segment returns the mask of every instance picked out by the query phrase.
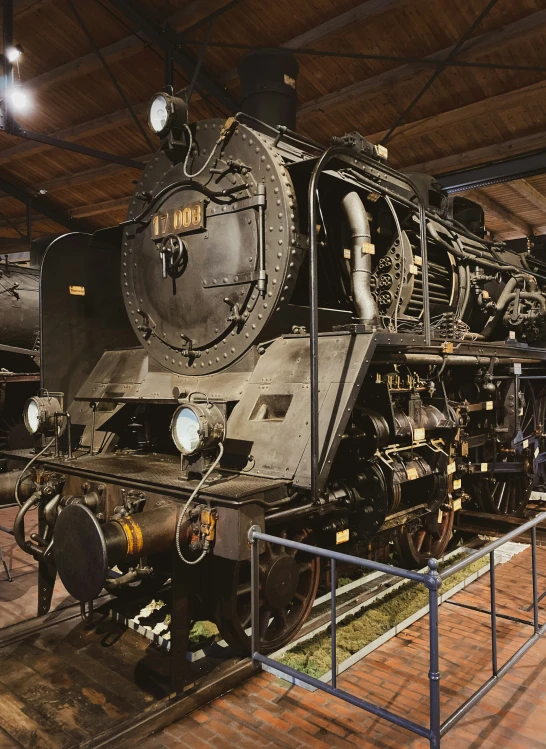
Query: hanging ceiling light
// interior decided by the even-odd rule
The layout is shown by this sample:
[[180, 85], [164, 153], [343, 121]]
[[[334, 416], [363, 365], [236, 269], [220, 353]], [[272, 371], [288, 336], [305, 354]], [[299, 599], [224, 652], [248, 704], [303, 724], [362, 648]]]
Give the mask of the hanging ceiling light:
[[17, 85], [12, 88], [8, 94], [8, 101], [14, 111], [23, 112], [27, 111], [31, 105], [31, 100], [29, 96], [20, 85]]
[[23, 53], [22, 45], [18, 44], [13, 46], [8, 47], [5, 52], [7, 60], [12, 64], [19, 60]]

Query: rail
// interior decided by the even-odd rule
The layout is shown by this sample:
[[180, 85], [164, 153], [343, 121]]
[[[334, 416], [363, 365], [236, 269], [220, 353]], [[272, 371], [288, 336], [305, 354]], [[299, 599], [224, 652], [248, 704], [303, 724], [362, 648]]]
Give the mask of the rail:
[[[256, 668], [265, 665], [388, 721], [428, 740], [431, 749], [440, 749], [441, 738], [467, 714], [520, 659], [546, 630], [546, 623], [540, 626], [536, 546], [536, 526], [546, 519], [546, 511], [531, 520], [445, 569], [440, 576], [437, 559], [430, 559], [426, 573], [412, 571], [330, 550], [320, 548], [263, 533], [257, 525], [250, 528], [249, 535], [251, 550], [251, 658]], [[341, 562], [380, 572], [423, 584], [429, 591], [429, 726], [421, 725], [378, 705], [362, 699], [338, 687], [337, 680], [336, 640], [337, 636], [336, 611], [336, 590], [333, 582], [331, 593], [331, 685], [259, 653], [259, 600], [260, 596], [259, 569], [260, 542], [266, 542], [329, 559], [331, 568], [331, 580], [335, 581], [336, 563]], [[442, 582], [487, 555], [490, 559], [490, 590], [491, 657], [492, 675], [464, 703], [442, 722], [440, 711], [440, 677], [439, 660], [438, 595]], [[533, 612], [533, 634], [502, 666], [498, 666], [495, 560], [495, 551], [501, 546], [531, 529]]]

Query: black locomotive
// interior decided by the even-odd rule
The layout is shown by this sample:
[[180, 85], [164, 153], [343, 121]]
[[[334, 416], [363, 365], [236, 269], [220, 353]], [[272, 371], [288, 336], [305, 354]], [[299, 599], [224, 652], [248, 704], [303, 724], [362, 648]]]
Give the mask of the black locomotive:
[[[517, 254], [484, 239], [483, 214], [478, 205], [446, 195], [428, 178], [396, 172], [386, 164], [386, 152], [355, 133], [335, 140], [327, 149], [294, 132], [296, 63], [282, 51], [250, 56], [241, 66], [244, 113], [188, 124], [185, 98], [160, 92], [150, 104], [150, 125], [162, 140], [136, 188], [125, 224], [87, 237], [70, 234], [47, 250], [42, 269], [42, 394], [27, 403], [24, 420], [36, 439], [35, 451], [10, 453], [11, 466], [32, 460], [16, 487], [22, 507], [14, 529], [20, 546], [40, 560], [42, 611], [57, 570], [68, 591], [82, 602], [91, 600], [103, 589], [135, 596], [175, 576], [174, 591], [187, 590], [200, 615], [213, 617], [227, 642], [240, 649], [247, 649], [250, 606], [248, 529], [255, 524], [276, 535], [325, 546], [339, 544], [350, 553], [380, 557], [395, 544], [405, 561], [416, 566], [443, 552], [452, 536], [454, 513], [464, 504], [502, 515], [522, 513], [532, 490], [542, 484], [546, 315], [546, 263], [531, 252]], [[292, 638], [307, 616], [319, 584], [319, 562], [269, 545], [261, 550], [261, 649], [275, 650]], [[42, 529], [29, 540], [24, 533], [24, 513], [37, 505]]]
[[[7, 254], [0, 264], [0, 448], [30, 447], [33, 443], [23, 425], [21, 416], [23, 407], [28, 397], [37, 392], [39, 385], [39, 280], [40, 243], [36, 242], [32, 249], [29, 266], [9, 261]], [[13, 491], [8, 496], [2, 491], [0, 475], [0, 494], [13, 503]]]

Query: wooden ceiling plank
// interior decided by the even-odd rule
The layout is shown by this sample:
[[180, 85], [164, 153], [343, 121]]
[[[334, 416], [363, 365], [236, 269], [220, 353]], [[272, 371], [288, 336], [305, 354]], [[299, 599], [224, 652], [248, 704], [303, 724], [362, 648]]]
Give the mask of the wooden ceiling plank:
[[[91, 52], [37, 76], [25, 82], [25, 88], [39, 92], [43, 92], [52, 86], [62, 83], [71, 81], [97, 71], [102, 67], [101, 62], [95, 52]], [[143, 42], [135, 36], [130, 36], [102, 48], [101, 53], [108, 64], [112, 65], [129, 58], [143, 50], [144, 46]]]
[[[76, 208], [66, 213], [67, 219], [75, 224], [85, 218], [101, 214], [113, 210], [127, 207], [132, 196], [129, 196], [115, 199], [102, 201], [101, 202]], [[0, 228], [10, 228], [22, 226], [26, 226], [27, 219], [26, 215], [21, 215], [10, 219], [12, 226], [5, 220], [0, 220]], [[32, 219], [33, 223], [49, 219], [55, 220], [58, 223], [62, 223], [43, 212], [37, 212], [32, 214]], [[37, 210], [40, 207], [36, 206]]]
[[[60, 176], [47, 181], [39, 185], [39, 190], [53, 191], [90, 183], [98, 180], [114, 176], [126, 168], [117, 164], [107, 164], [107, 165], [70, 174]], [[139, 161], [147, 162], [154, 154], [145, 154], [137, 157]]]
[[121, 198], [102, 201], [98, 203], [77, 208], [70, 211], [71, 218], [80, 219], [104, 213], [115, 209], [128, 207], [131, 196]]
[[[504, 111], [536, 100], [537, 96], [543, 96], [546, 92], [546, 81], [542, 81], [495, 96], [488, 97], [464, 106], [442, 112], [435, 115], [411, 122], [401, 126], [391, 140], [398, 140], [428, 135], [434, 131], [468, 121], [493, 112]], [[366, 136], [371, 143], [379, 143], [388, 131], [384, 130]]]
[[[341, 105], [359, 98], [385, 87], [390, 87], [406, 80], [425, 70], [429, 70], [429, 61], [440, 61], [446, 58], [455, 47], [454, 45], [422, 58], [424, 62], [409, 63], [350, 85], [303, 104], [298, 111], [298, 117], [303, 117], [314, 112]], [[469, 40], [464, 47], [458, 54], [458, 60], [476, 59], [494, 53], [513, 40], [517, 39], [522, 41], [535, 35], [546, 28], [546, 9], [529, 15], [524, 18], [495, 30], [484, 33]]]
[[404, 171], [421, 172], [433, 175], [447, 174], [451, 171], [459, 171], [471, 166], [507, 157], [507, 158], [546, 147], [546, 132], [542, 131], [534, 134], [498, 143], [491, 144], [468, 151], [457, 153], [404, 167]]
[[[24, 86], [30, 90], [42, 92], [55, 85], [72, 81], [101, 69], [102, 63], [94, 51], [82, 56], [26, 81]], [[110, 66], [129, 58], [139, 53], [147, 46], [146, 41], [135, 35], [130, 35], [116, 42], [101, 48], [100, 52]], [[178, 32], [182, 31], [193, 22], [197, 9], [193, 8], [191, 12], [188, 6], [170, 16], [166, 24]]]
[[523, 179], [510, 182], [510, 187], [536, 207], [546, 213], [546, 197], [527, 181]]
[[[53, 133], [53, 137], [70, 141], [75, 141], [81, 138], [90, 137], [127, 124], [133, 120], [128, 110], [123, 109], [77, 125]], [[43, 144], [30, 141], [24, 141], [15, 146], [0, 151], [0, 164], [9, 162], [23, 156], [34, 155], [53, 147]], [[144, 116], [147, 112], [149, 101], [133, 106], [133, 109], [137, 115]]]
[[[301, 34], [286, 41], [279, 46], [288, 49], [295, 50], [321, 41], [357, 23], [368, 21], [385, 13], [411, 4], [414, 0], [367, 0], [355, 7]], [[233, 68], [222, 74], [221, 81], [225, 84], [237, 78], [237, 68]]]
[[499, 219], [511, 226], [518, 231], [522, 233], [522, 236], [531, 236], [535, 233], [532, 227], [520, 218], [516, 216], [503, 206], [492, 199], [483, 192], [476, 190], [470, 190], [464, 194], [464, 196], [479, 203], [484, 209]]

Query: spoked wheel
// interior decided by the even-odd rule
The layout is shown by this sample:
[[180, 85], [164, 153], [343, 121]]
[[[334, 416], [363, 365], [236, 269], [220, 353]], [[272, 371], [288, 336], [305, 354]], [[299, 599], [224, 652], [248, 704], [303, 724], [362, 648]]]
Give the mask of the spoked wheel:
[[531, 482], [527, 475], [520, 475], [512, 477], [505, 477], [501, 475], [484, 478], [480, 481], [477, 487], [477, 499], [484, 511], [501, 515], [521, 515], [526, 507], [531, 491]]
[[[319, 559], [288, 548], [267, 543], [260, 557], [259, 589], [260, 593], [259, 619], [260, 649], [262, 653], [272, 652], [282, 647], [292, 639], [306, 620], [316, 596], [320, 568]], [[248, 653], [250, 649], [250, 637], [248, 631], [251, 624], [251, 598], [250, 561], [230, 563], [222, 560], [215, 572], [218, 593], [215, 609], [215, 619], [220, 633], [229, 645], [240, 653]], [[278, 534], [285, 538], [305, 543], [308, 535], [307, 530], [288, 536], [285, 532]]]
[[410, 568], [415, 567], [424, 567], [430, 558], [439, 558], [443, 556], [451, 539], [453, 531], [454, 511], [450, 510], [435, 512], [427, 516], [421, 529], [411, 532], [403, 531], [396, 544], [398, 552], [404, 565]]

